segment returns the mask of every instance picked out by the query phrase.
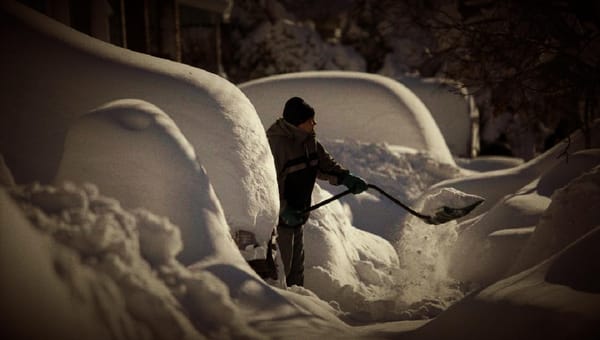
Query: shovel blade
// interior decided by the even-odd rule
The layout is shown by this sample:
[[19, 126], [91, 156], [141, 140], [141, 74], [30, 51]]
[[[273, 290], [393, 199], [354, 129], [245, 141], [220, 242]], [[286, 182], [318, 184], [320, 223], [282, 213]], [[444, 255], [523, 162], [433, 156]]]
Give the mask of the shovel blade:
[[458, 208], [453, 208], [444, 206], [437, 210], [433, 216], [428, 216], [423, 220], [428, 223], [436, 225], [446, 223], [452, 220], [460, 218], [470, 213], [474, 209], [481, 204], [485, 200], [479, 200], [470, 205], [464, 207]]

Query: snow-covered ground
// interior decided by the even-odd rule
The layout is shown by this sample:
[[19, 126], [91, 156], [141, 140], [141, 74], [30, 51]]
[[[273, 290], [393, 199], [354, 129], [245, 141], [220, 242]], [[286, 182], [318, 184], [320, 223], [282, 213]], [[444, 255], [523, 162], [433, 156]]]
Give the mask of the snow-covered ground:
[[[2, 338], [123, 339], [321, 338], [500, 339], [592, 339], [600, 336], [599, 227], [600, 176], [599, 125], [594, 126], [592, 149], [583, 150], [581, 134], [571, 136], [568, 161], [562, 154], [566, 142], [525, 163], [485, 160], [487, 172], [457, 167], [449, 153], [444, 140], [422, 103], [402, 125], [395, 124], [396, 113], [380, 117], [386, 129], [375, 126], [361, 130], [347, 115], [328, 121], [324, 99], [339, 97], [338, 103], [358, 98], [381, 109], [382, 90], [395, 103], [414, 95], [401, 86], [373, 87], [373, 77], [356, 74], [341, 81], [346, 91], [307, 98], [318, 110], [317, 132], [330, 152], [345, 166], [422, 212], [457, 200], [450, 188], [485, 198], [486, 202], [460, 221], [428, 226], [372, 191], [334, 202], [315, 211], [306, 226], [306, 287], [281, 288], [280, 282], [264, 282], [242, 258], [254, 249], [239, 250], [234, 240], [237, 230], [250, 229], [262, 244], [273, 228], [278, 208], [275, 174], [264, 132], [267, 123], [240, 89], [223, 79], [190, 67], [117, 48], [81, 35], [11, 2], [2, 2], [2, 73], [8, 76], [1, 86], [0, 239], [0, 309]], [[372, 137], [390, 135], [389, 124], [401, 135], [427, 134], [416, 145]], [[315, 203], [343, 189], [319, 184], [312, 195]], [[312, 81], [307, 73], [306, 88], [317, 88], [324, 82], [340, 83], [339, 74], [329, 74]], [[284, 93], [270, 93], [274, 109], [283, 103]], [[330, 134], [330, 122], [347, 135]], [[377, 115], [369, 111], [359, 122]], [[405, 107], [417, 105], [411, 98]], [[303, 75], [290, 75], [289, 82]]]

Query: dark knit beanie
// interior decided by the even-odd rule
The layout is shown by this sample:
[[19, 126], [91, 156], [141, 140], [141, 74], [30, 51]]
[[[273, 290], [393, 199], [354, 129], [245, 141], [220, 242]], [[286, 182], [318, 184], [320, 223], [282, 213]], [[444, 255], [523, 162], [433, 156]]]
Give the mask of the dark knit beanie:
[[284, 119], [289, 123], [295, 126], [297, 126], [303, 123], [309, 119], [315, 116], [315, 110], [300, 97], [291, 97], [286, 103], [284, 107], [283, 114]]

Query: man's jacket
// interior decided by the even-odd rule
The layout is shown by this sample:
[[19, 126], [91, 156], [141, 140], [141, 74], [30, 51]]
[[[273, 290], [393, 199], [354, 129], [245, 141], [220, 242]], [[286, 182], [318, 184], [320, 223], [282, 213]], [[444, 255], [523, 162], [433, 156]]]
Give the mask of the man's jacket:
[[329, 181], [332, 185], [339, 185], [349, 172], [337, 163], [317, 140], [314, 133], [308, 133], [280, 118], [267, 130], [267, 135], [274, 158], [276, 167], [281, 209], [290, 206], [298, 210], [303, 210], [310, 207], [312, 193], [316, 178]]

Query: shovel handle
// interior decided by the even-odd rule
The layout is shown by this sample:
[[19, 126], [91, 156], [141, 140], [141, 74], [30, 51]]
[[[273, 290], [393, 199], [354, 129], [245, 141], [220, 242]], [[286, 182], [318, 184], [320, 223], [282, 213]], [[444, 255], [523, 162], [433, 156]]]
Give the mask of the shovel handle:
[[351, 193], [351, 192], [348, 188], [348, 190], [342, 192], [338, 194], [320, 202], [308, 208], [301, 212], [304, 214], [317, 209], [323, 206], [341, 198], [342, 197], [347, 195]]
[[431, 217], [427, 215], [422, 214], [414, 210], [394, 197], [389, 194], [382, 189], [376, 186], [377, 185], [368, 184], [368, 187], [374, 189], [389, 199], [396, 204], [400, 206], [413, 215], [422, 219], [429, 220]]
[[[384, 190], [373, 184], [368, 184], [368, 188], [374, 189], [389, 199], [396, 204], [400, 206], [406, 210], [410, 213], [422, 219], [426, 219], [426, 220], [430, 219], [430, 216], [424, 215], [414, 210], [384, 191]], [[349, 189], [338, 194], [320, 202], [304, 210], [302, 213], [307, 213], [311, 211], [315, 210], [338, 199], [351, 193]]]
[[[421, 219], [428, 224], [441, 224], [461, 217], [467, 214], [484, 201], [481, 200], [463, 208], [450, 208], [445, 206], [433, 216], [425, 215], [414, 210], [394, 197], [387, 193], [382, 189], [376, 186], [377, 185], [368, 184], [368, 188], [374, 189], [387, 198], [407, 211], [411, 214]], [[319, 208], [352, 192], [349, 189], [318, 203], [304, 210], [303, 213], [307, 213], [311, 211]]]

